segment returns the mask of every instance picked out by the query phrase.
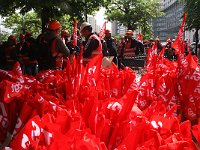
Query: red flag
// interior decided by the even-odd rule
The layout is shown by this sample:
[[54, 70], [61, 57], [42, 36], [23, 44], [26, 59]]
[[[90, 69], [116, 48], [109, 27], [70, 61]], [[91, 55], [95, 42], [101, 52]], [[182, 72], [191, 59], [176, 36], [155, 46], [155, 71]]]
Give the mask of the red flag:
[[101, 66], [102, 62], [102, 55], [98, 55], [94, 57], [87, 65], [86, 74], [85, 79], [86, 79], [85, 81], [84, 79], [85, 83], [87, 79], [87, 82], [86, 85], [88, 82], [91, 86], [92, 85], [96, 86], [97, 80], [99, 79]]
[[160, 53], [158, 58], [161, 64], [162, 63], [163, 63], [164, 56], [165, 52], [165, 48], [164, 46]]
[[150, 69], [151, 67], [156, 65], [157, 57], [157, 43], [154, 43], [153, 47], [148, 50], [147, 61], [147, 69]]
[[21, 67], [19, 62], [16, 62], [15, 65], [14, 65], [12, 70], [14, 74], [19, 75], [17, 76], [22, 76], [22, 72]]
[[73, 46], [77, 46], [77, 23], [78, 23], [76, 19], [74, 19], [74, 27], [73, 40]]
[[193, 126], [192, 128], [192, 132], [198, 143], [200, 144], [200, 119], [198, 125]]
[[80, 53], [77, 63], [77, 69], [78, 71], [75, 78], [74, 87], [74, 95], [76, 96], [77, 95], [81, 84], [83, 79], [84, 74], [83, 61], [83, 55], [82, 57], [83, 51], [83, 46], [81, 45], [80, 49]]
[[106, 27], [106, 23], [105, 21], [100, 31], [99, 36], [101, 39], [102, 39], [105, 33]]
[[143, 42], [143, 37], [141, 33], [140, 32], [137, 36], [137, 40], [141, 42]]
[[19, 97], [26, 91], [26, 89], [24, 85], [20, 83], [16, 83], [5, 80], [2, 83], [2, 89], [0, 90], [3, 90], [3, 94], [1, 98], [1, 100], [7, 103], [10, 103], [14, 98]]
[[180, 53], [184, 53], [184, 39], [183, 41], [184, 35], [184, 28], [186, 20], [186, 12], [184, 12], [184, 17], [182, 23], [182, 24], [179, 30], [178, 35], [175, 41], [172, 45], [173, 48], [177, 50], [176, 51]]
[[32, 107], [30, 106], [25, 102], [23, 105], [22, 109], [19, 116], [17, 120], [17, 125], [16, 123], [15, 128], [13, 134], [14, 135], [16, 135], [22, 128], [27, 122], [32, 112]]

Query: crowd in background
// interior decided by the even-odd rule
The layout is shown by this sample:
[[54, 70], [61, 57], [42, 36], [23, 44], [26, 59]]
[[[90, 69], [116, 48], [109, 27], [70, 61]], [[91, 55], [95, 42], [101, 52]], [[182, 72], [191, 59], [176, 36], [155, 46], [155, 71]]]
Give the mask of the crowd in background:
[[[30, 32], [26, 32], [25, 34], [21, 34], [16, 37], [15, 35], [10, 35], [7, 41], [3, 42], [0, 46], [0, 69], [11, 70], [16, 61], [20, 62], [22, 69], [23, 73], [31, 75], [36, 75], [39, 70], [51, 69], [55, 69], [50, 62], [51, 60], [44, 61], [44, 57], [48, 55], [53, 55], [48, 52], [47, 49], [52, 46], [52, 43], [55, 38], [53, 34], [41, 34], [35, 39]], [[110, 30], [106, 30], [104, 38], [101, 39], [102, 47], [102, 52], [104, 56], [114, 56], [113, 62], [120, 68], [123, 66], [123, 61], [124, 57], [135, 57], [139, 55], [145, 55], [148, 53], [148, 49], [152, 47], [155, 42], [157, 43], [157, 47], [158, 53], [165, 47], [165, 53], [164, 57], [166, 57], [171, 60], [176, 60], [177, 58], [175, 51], [171, 46], [174, 41], [169, 39], [167, 40], [166, 45], [162, 45], [158, 37], [155, 39], [151, 38], [148, 40], [140, 41], [134, 38], [133, 37], [134, 33], [132, 30], [128, 30], [124, 36], [121, 36], [119, 40], [114, 39], [111, 34]], [[77, 46], [74, 46], [72, 42], [74, 37], [66, 30], [62, 30], [58, 38], [61, 39], [65, 47], [63, 47], [63, 44], [58, 42], [56, 46], [59, 47], [66, 57], [70, 57], [70, 55], [78, 55], [80, 51], [80, 46], [83, 42], [80, 34], [77, 30]], [[187, 55], [189, 52], [189, 47], [187, 41], [185, 41], [185, 54]], [[63, 69], [62, 65], [59, 69]]]

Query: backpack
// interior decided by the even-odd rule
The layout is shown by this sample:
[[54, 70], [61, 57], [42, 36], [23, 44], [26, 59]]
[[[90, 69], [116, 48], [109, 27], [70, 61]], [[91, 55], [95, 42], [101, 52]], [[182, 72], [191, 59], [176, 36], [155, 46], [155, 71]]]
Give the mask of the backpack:
[[53, 69], [55, 66], [55, 59], [52, 55], [51, 48], [51, 44], [52, 46], [53, 41], [57, 39], [57, 37], [52, 38], [49, 42], [48, 42], [43, 39], [40, 41], [39, 46], [39, 55], [38, 60], [39, 66], [39, 70], [44, 70]]

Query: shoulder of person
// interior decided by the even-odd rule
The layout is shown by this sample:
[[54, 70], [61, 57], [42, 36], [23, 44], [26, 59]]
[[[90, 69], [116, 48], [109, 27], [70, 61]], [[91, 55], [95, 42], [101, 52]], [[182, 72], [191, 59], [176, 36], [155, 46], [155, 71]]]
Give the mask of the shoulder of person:
[[95, 39], [97, 38], [101, 39], [97, 36], [99, 35], [93, 34], [92, 35], [91, 34], [89, 38], [91, 39]]

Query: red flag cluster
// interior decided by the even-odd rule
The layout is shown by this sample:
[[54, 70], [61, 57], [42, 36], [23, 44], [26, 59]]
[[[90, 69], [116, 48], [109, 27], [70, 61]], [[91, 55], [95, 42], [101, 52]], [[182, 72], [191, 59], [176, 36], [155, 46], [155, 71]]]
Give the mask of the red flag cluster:
[[[92, 149], [100, 149], [104, 150], [109, 149], [147, 149], [151, 148], [156, 149], [198, 149], [192, 139], [191, 129], [194, 136], [199, 140], [198, 133], [199, 135], [198, 125], [192, 127], [189, 121], [181, 123], [178, 115], [177, 109], [182, 111], [188, 118], [192, 120], [196, 118], [199, 110], [197, 100], [199, 91], [195, 89], [199, 86], [195, 81], [198, 77], [198, 73], [193, 57], [190, 54], [186, 60], [194, 65], [195, 68], [189, 68], [190, 72], [178, 80], [179, 76], [177, 72], [178, 66], [175, 62], [171, 62], [164, 59], [162, 63], [157, 63], [157, 67], [153, 72], [151, 68], [142, 78], [140, 82], [136, 84], [136, 75], [129, 67], [119, 71], [115, 65], [111, 68], [101, 68], [101, 58], [96, 58], [85, 68], [83, 68], [81, 58], [74, 58], [71, 65], [68, 60], [67, 68], [63, 71], [55, 70], [40, 72], [35, 78], [22, 75], [18, 65], [16, 65], [12, 72], [1, 71], [0, 74], [2, 82], [0, 108], [1, 113], [0, 120], [0, 141], [10, 148], [19, 150], [28, 149]], [[191, 84], [193, 88], [192, 92], [187, 92], [184, 84]], [[177, 102], [182, 107], [176, 107]], [[194, 82], [188, 82], [189, 79]]]
[[[35, 77], [26, 76], [22, 74], [19, 63], [17, 63], [12, 71], [8, 71], [0, 70], [0, 78], [1, 82], [0, 91], [0, 146], [5, 149], [22, 150], [28, 149], [47, 150], [66, 150], [71, 149], [78, 150], [82, 149], [87, 150], [111, 150], [115, 149], [120, 150], [143, 150], [148, 149], [171, 150], [184, 150], [182, 149], [194, 150], [198, 149], [192, 138], [192, 134], [200, 145], [200, 122], [196, 125], [192, 126], [190, 121], [197, 119], [200, 113], [200, 68], [197, 64], [196, 58], [190, 54], [186, 58], [180, 55], [179, 60], [176, 62], [163, 58], [163, 51], [158, 56], [155, 44], [148, 56], [148, 68], [146, 73], [142, 76], [140, 81], [136, 83], [136, 74], [129, 68], [124, 68], [124, 70], [120, 70], [113, 64], [111, 68], [101, 68], [101, 62], [102, 58], [99, 56], [95, 58], [84, 68], [82, 64], [82, 58], [74, 56], [71, 63], [67, 59], [66, 67], [63, 71], [57, 70], [50, 70], [41, 72]], [[188, 121], [181, 122], [181, 116], [187, 117]]]

